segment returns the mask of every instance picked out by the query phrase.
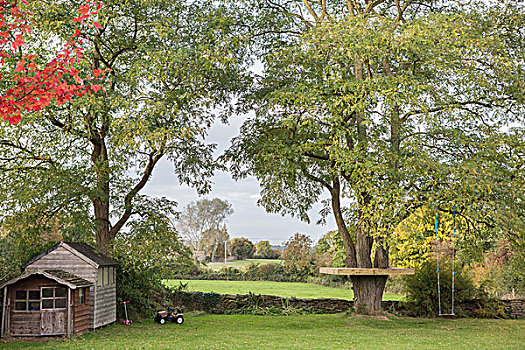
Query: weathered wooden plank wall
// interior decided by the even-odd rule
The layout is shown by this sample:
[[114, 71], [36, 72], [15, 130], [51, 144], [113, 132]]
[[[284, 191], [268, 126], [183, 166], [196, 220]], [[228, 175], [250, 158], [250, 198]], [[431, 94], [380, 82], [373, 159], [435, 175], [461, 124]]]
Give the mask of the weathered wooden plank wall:
[[79, 290], [75, 290], [73, 295], [74, 303], [73, 317], [74, 319], [73, 325], [74, 329], [74, 334], [79, 335], [88, 332], [90, 324], [89, 325], [90, 315], [89, 308], [89, 304], [90, 294], [88, 289], [85, 296], [85, 303], [79, 306]]
[[89, 264], [63, 247], [58, 247], [58, 248], [26, 267], [26, 271], [30, 272], [35, 270], [56, 269], [61, 269], [85, 279], [93, 283], [96, 282], [97, 276], [97, 268]]
[[97, 293], [95, 303], [95, 320], [94, 327], [96, 328], [100, 326], [108, 324], [116, 321], [116, 285], [114, 284], [103, 286], [98, 286], [96, 292]]
[[41, 335], [41, 317], [39, 311], [33, 311], [31, 312], [11, 312], [10, 321], [10, 334], [15, 336], [22, 335]]

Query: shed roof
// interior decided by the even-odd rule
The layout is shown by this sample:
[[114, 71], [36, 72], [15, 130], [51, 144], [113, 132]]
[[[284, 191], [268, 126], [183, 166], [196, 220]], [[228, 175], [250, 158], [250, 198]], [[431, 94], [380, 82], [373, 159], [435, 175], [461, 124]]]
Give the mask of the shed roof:
[[100, 266], [118, 266], [117, 262], [111, 258], [107, 256], [97, 252], [94, 248], [89, 245], [85, 243], [77, 242], [63, 242], [69, 246], [98, 264]]
[[0, 285], [0, 289], [6, 286], [14, 284], [19, 281], [26, 279], [34, 275], [41, 275], [48, 278], [53, 280], [60, 284], [65, 285], [72, 289], [91, 286], [93, 284], [86, 280], [62, 270], [34, 270], [36, 271], [28, 272], [15, 278]]
[[86, 261], [95, 267], [106, 266], [118, 266], [117, 262], [111, 258], [107, 256], [97, 252], [94, 248], [89, 245], [85, 243], [79, 242], [60, 242], [55, 245], [44, 252], [38, 255], [21, 266], [22, 270], [23, 270], [28, 266], [32, 264], [61, 246], [71, 251], [81, 255]]

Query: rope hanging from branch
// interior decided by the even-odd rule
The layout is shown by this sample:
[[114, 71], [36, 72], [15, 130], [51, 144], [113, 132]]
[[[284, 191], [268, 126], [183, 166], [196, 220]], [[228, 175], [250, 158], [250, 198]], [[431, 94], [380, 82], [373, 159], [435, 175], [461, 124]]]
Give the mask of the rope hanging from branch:
[[436, 210], [435, 217], [435, 225], [436, 247], [436, 266], [437, 280], [438, 302], [438, 316], [454, 316], [454, 305], [455, 283], [455, 224], [456, 206], [454, 206], [453, 211], [453, 222], [452, 245], [452, 270], [451, 297], [451, 313], [449, 314], [442, 313], [441, 298], [440, 273], [439, 248], [438, 225], [438, 214]]

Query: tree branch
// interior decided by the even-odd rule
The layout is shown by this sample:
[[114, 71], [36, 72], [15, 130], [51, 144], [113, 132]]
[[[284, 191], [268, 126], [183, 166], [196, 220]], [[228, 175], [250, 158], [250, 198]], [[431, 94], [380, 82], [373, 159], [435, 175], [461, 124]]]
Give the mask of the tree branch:
[[122, 228], [132, 214], [132, 200], [141, 189], [145, 186], [152, 174], [153, 170], [157, 163], [164, 155], [164, 151], [152, 151], [149, 155], [149, 159], [148, 163], [140, 180], [130, 191], [126, 196], [124, 202], [125, 206], [125, 210], [122, 216], [117, 222], [111, 229], [108, 235], [113, 239], [121, 228]]
[[330, 191], [332, 191], [332, 186], [326, 181], [319, 177], [312, 175], [308, 170], [306, 166], [302, 163], [300, 163], [300, 166], [301, 170], [306, 177], [315, 182], [317, 182], [324, 186], [324, 187]]

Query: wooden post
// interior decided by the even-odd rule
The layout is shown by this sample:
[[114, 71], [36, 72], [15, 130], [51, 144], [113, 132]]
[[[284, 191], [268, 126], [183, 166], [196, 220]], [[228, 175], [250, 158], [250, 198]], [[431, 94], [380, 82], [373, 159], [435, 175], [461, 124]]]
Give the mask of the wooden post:
[[67, 319], [67, 337], [70, 338], [71, 338], [71, 312], [72, 300], [71, 296], [72, 296], [71, 292], [71, 288], [68, 287], [68, 300]]
[[4, 335], [5, 319], [5, 315], [7, 311], [7, 286], [5, 286], [4, 289], [3, 301], [2, 308], [1, 327], [0, 328], [0, 337], [3, 337]]
[[9, 297], [7, 299], [6, 316], [7, 314], [6, 319], [5, 333], [6, 335], [10, 333], [10, 323], [11, 319], [10, 315], [11, 301]]

